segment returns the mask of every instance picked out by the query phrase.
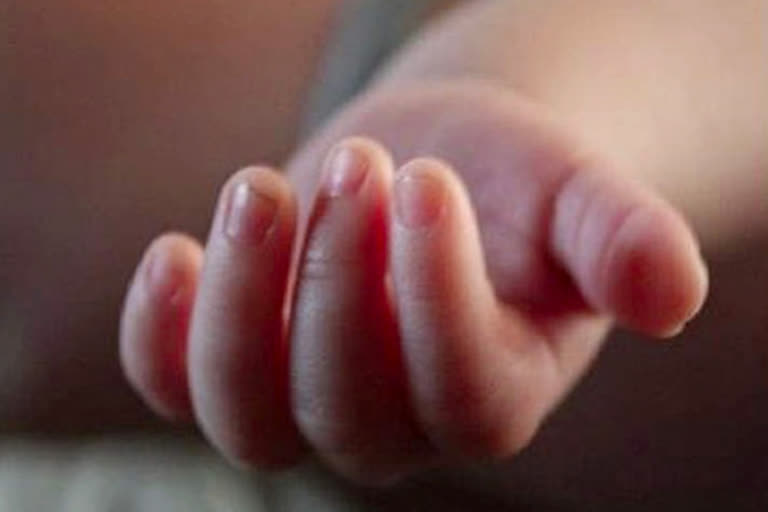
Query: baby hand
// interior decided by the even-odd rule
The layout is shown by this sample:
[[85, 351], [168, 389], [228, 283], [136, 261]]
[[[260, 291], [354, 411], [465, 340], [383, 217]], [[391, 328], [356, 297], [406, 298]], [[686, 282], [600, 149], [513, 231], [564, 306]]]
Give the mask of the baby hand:
[[395, 171], [388, 151], [373, 140], [350, 137], [330, 150], [297, 251], [297, 206], [292, 188], [282, 176], [266, 168], [248, 168], [234, 175], [223, 188], [205, 251], [197, 242], [179, 234], [163, 235], [150, 246], [129, 289], [121, 327], [121, 357], [129, 381], [154, 409], [167, 417], [195, 419], [209, 440], [230, 460], [266, 467], [292, 464], [310, 449], [344, 475], [362, 482], [383, 482], [424, 467], [476, 458], [500, 458], [515, 454], [528, 443], [543, 420], [589, 363], [614, 317], [654, 334], [667, 334], [702, 304], [706, 281], [691, 233], [671, 208], [650, 194], [584, 169], [553, 197], [546, 240], [580, 298], [560, 301], [560, 307], [537, 308], [500, 297], [489, 277], [476, 218], [464, 187], [447, 163], [431, 158], [416, 158]]

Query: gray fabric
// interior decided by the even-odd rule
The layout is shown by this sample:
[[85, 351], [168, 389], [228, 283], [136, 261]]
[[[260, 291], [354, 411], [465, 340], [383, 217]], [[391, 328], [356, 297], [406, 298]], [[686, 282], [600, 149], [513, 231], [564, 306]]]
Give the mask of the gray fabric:
[[315, 85], [310, 91], [302, 125], [302, 138], [306, 138], [337, 109], [364, 87], [376, 70], [420, 25], [429, 11], [437, 2], [433, 0], [346, 0], [338, 12], [334, 34], [321, 63]]
[[439, 486], [425, 480], [382, 492], [354, 487], [312, 462], [281, 472], [251, 472], [234, 469], [208, 447], [191, 439], [155, 436], [130, 438], [114, 436], [101, 438], [60, 441], [0, 437], [0, 512], [398, 512], [402, 511], [493, 512], [509, 509], [493, 499]]
[[356, 512], [367, 509], [348, 493], [331, 475], [310, 464], [283, 473], [267, 473], [240, 471], [228, 466], [220, 456], [196, 441], [157, 437], [112, 438], [71, 441], [44, 441], [32, 439], [0, 439], [0, 512], [342, 512]]

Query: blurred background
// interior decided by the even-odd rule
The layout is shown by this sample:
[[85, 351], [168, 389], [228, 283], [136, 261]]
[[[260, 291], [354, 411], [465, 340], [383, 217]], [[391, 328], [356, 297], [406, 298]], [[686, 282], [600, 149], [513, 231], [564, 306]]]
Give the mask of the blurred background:
[[0, 348], [0, 429], [65, 430], [134, 426], [148, 419], [119, 375], [115, 350], [118, 311], [124, 288], [145, 244], [162, 229], [181, 229], [202, 237], [220, 184], [238, 167], [255, 162], [279, 164], [293, 146], [306, 90], [315, 71], [332, 17], [334, 0], [283, 2], [176, 0], [165, 1], [3, 0], [2, 30], [8, 35], [0, 75], [9, 92], [3, 94], [2, 136], [2, 184], [0, 188], [0, 319], [4, 336]]

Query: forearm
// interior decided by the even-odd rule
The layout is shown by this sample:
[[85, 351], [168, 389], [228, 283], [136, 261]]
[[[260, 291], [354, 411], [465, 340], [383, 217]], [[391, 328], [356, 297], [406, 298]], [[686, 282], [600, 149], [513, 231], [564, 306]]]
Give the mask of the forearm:
[[[658, 3], [588, 1], [573, 2], [470, 2], [429, 29], [382, 72], [373, 89], [387, 89], [414, 82], [474, 78], [490, 79], [550, 108], [586, 141], [615, 162], [617, 168], [648, 181], [686, 213], [708, 246], [722, 243], [744, 233], [768, 229], [768, 202], [764, 201], [768, 183], [768, 129], [768, 98], [762, 91], [768, 83], [768, 47], [760, 13], [766, 9], [766, 2], [749, 1], [728, 3], [699, 1]], [[720, 205], [739, 205], [723, 212]]]

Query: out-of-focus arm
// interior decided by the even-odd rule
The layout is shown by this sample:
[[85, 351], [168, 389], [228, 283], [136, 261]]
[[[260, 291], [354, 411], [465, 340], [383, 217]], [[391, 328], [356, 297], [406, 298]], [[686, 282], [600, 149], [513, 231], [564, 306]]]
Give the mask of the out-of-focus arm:
[[382, 72], [374, 88], [398, 87], [413, 81], [477, 78], [497, 81], [550, 108], [596, 148], [617, 162], [617, 167], [648, 181], [685, 212], [707, 245], [719, 245], [760, 230], [768, 230], [768, 93], [768, 2], [761, 0], [726, 2], [715, 0], [686, 0], [643, 2], [604, 0], [496, 1], [467, 2], [427, 29]]

